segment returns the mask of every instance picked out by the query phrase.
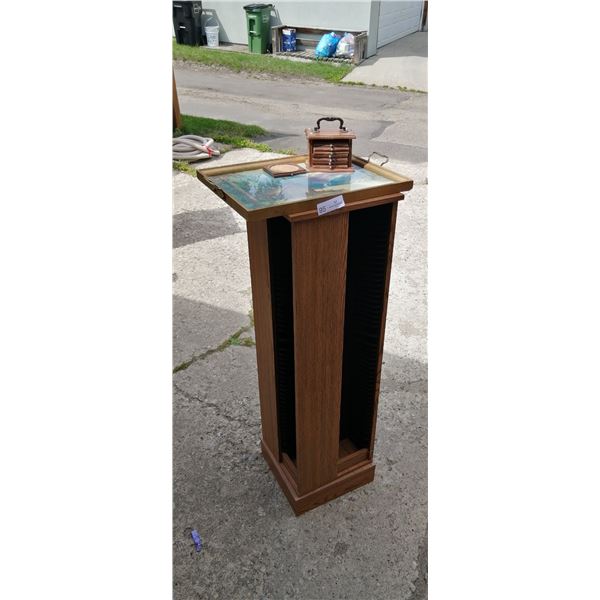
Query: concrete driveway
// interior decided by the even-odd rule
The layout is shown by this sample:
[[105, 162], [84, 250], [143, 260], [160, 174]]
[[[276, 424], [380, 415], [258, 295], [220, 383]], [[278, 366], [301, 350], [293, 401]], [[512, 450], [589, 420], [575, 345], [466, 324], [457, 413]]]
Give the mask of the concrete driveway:
[[366, 60], [345, 77], [342, 81], [355, 82], [381, 86], [404, 87], [412, 90], [427, 91], [428, 32], [417, 32], [380, 48], [377, 55]]

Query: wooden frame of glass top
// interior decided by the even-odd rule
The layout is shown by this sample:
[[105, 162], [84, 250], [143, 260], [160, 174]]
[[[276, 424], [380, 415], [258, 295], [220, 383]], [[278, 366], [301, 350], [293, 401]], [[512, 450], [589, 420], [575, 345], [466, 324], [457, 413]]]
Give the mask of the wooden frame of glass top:
[[[255, 199], [238, 188], [238, 197], [220, 186], [222, 176], [262, 169], [266, 166], [277, 164], [290, 164], [307, 163], [309, 155], [299, 155], [263, 161], [258, 161], [212, 168], [202, 168], [197, 170], [197, 178], [248, 221], [261, 220], [278, 216], [286, 216], [316, 209], [317, 204], [335, 196], [343, 194], [345, 204], [349, 205], [372, 198], [375, 192], [379, 196], [391, 196], [412, 189], [413, 181], [405, 177], [356, 156], [352, 156], [352, 162], [358, 169], [363, 169], [383, 180], [377, 180], [377, 187], [367, 186], [363, 188], [345, 190], [343, 185], [338, 189], [331, 191], [314, 189], [310, 193], [310, 197], [300, 192], [297, 198], [291, 197], [283, 202], [249, 209], [244, 202], [244, 195], [248, 195], [248, 200]], [[302, 180], [318, 182], [324, 180], [332, 175], [326, 173], [294, 175]], [[345, 176], [334, 172], [334, 176]]]

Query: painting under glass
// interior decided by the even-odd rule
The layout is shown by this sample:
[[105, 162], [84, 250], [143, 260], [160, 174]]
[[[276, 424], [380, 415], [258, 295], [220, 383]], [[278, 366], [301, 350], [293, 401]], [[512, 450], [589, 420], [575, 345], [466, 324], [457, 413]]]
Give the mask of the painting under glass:
[[249, 211], [267, 208], [273, 206], [327, 196], [338, 193], [342, 194], [367, 188], [375, 187], [391, 183], [391, 180], [361, 167], [354, 165], [355, 170], [350, 173], [306, 173], [292, 176], [275, 178], [261, 169], [257, 169], [209, 177], [210, 181]]

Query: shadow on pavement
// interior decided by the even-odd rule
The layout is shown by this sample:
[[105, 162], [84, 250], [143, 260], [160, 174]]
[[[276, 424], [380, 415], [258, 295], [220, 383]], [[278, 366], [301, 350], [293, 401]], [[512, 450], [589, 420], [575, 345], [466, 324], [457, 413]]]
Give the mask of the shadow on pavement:
[[243, 231], [238, 224], [230, 211], [225, 207], [217, 209], [196, 211], [189, 211], [173, 215], [173, 248], [177, 248], [198, 242], [237, 233]]
[[217, 347], [241, 327], [248, 325], [250, 321], [249, 316], [235, 311], [225, 309], [179, 296], [173, 294], [173, 364], [174, 368], [209, 350]]

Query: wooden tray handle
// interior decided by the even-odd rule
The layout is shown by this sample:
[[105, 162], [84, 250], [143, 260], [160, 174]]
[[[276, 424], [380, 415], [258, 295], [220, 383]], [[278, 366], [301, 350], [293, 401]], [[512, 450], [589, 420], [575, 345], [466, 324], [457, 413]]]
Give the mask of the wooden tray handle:
[[386, 159], [378, 166], [382, 166], [385, 164], [389, 161], [389, 157], [388, 156], [374, 151], [374, 152], [371, 153], [367, 159], [367, 163], [371, 161], [371, 157], [374, 155], [379, 155], [377, 156], [381, 157]]

